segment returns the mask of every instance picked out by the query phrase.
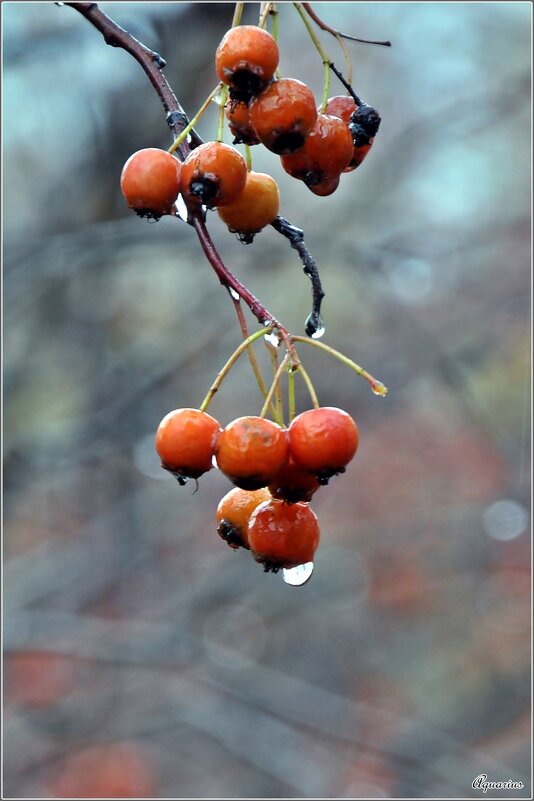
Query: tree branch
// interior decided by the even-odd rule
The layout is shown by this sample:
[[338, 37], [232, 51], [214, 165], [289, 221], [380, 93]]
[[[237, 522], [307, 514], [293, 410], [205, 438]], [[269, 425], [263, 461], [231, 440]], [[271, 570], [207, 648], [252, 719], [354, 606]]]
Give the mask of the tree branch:
[[312, 310], [305, 323], [305, 331], [308, 336], [320, 336], [325, 331], [320, 311], [322, 301], [325, 295], [322, 286], [318, 269], [315, 261], [309, 252], [305, 244], [303, 231], [290, 223], [279, 215], [271, 224], [274, 229], [288, 239], [292, 248], [296, 250], [303, 265], [304, 273], [308, 275], [312, 284]]
[[[157, 53], [148, 48], [101, 11], [96, 2], [65, 2], [64, 5], [69, 6], [86, 18], [102, 35], [106, 43], [110, 46], [123, 49], [131, 55], [140, 65], [146, 73], [161, 101], [166, 113], [167, 123], [175, 139], [179, 135], [188, 123], [187, 115], [181, 106], [162, 71], [166, 64], [165, 60]], [[180, 146], [179, 151], [181, 160], [185, 159], [189, 151], [203, 142], [193, 129], [189, 135], [190, 141], [185, 140]]]
[[311, 19], [323, 30], [330, 33], [334, 36], [356, 42], [384, 46], [391, 47], [391, 41], [380, 41], [368, 40], [355, 37], [349, 34], [346, 34], [333, 28], [326, 23], [317, 15], [308, 2], [304, 2], [301, 4]]

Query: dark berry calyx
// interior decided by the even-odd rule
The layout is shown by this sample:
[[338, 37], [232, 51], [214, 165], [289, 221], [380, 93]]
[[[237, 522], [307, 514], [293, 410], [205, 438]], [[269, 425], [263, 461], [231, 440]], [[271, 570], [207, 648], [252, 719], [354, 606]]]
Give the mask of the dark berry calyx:
[[224, 519], [218, 524], [217, 531], [220, 537], [234, 550], [244, 546], [243, 540], [236, 526]]
[[352, 113], [348, 127], [352, 135], [354, 147], [359, 147], [370, 144], [378, 131], [381, 120], [380, 116], [376, 110], [367, 104], [363, 103]]

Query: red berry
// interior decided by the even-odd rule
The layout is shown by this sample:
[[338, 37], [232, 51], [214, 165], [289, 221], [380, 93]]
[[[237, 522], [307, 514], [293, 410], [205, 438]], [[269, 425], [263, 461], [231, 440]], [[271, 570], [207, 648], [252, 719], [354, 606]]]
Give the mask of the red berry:
[[238, 488], [234, 488], [223, 497], [218, 506], [216, 514], [217, 530], [222, 539], [234, 550], [241, 546], [249, 550], [248, 537], [248, 522], [253, 512], [259, 504], [271, 499], [270, 493], [265, 489], [261, 488], [253, 491], [249, 491]]
[[320, 534], [317, 517], [307, 504], [299, 503], [288, 505], [282, 501], [273, 499], [260, 504], [253, 513], [248, 523], [248, 541], [254, 559], [264, 566], [265, 571], [277, 572], [281, 568], [289, 569], [312, 561], [319, 542]]
[[251, 100], [250, 107], [250, 120], [261, 142], [270, 150], [278, 155], [292, 153], [303, 145], [317, 118], [317, 112], [312, 91], [303, 83], [294, 79], [281, 79], [271, 83], [262, 93]]
[[246, 184], [241, 194], [233, 203], [218, 209], [218, 214], [232, 232], [244, 235], [244, 241], [250, 241], [250, 237], [272, 222], [278, 214], [280, 200], [278, 186], [272, 177], [266, 174], [251, 171], [247, 175]]
[[224, 36], [217, 49], [215, 56], [215, 65], [219, 79], [238, 92], [243, 97], [249, 97], [256, 93], [271, 80], [278, 65], [279, 57], [279, 52], [277, 44], [273, 37], [264, 29], [251, 25], [241, 25], [230, 29]]
[[340, 176], [336, 176], [320, 183], [312, 185], [308, 187], [312, 193], [318, 196], [328, 196], [335, 192], [338, 187], [340, 182]]
[[357, 451], [359, 436], [358, 428], [351, 416], [341, 409], [330, 407], [322, 407], [303, 412], [294, 419], [289, 428], [290, 453], [294, 460], [305, 469], [317, 477], [320, 483], [326, 483], [334, 474], [342, 473]]
[[218, 437], [221, 431], [221, 426], [215, 419], [206, 413], [193, 408], [183, 408], [169, 412], [161, 421], [157, 430], [155, 444], [163, 467], [176, 475], [179, 480], [185, 478], [198, 478], [213, 467], [213, 458]]
[[297, 152], [282, 156], [281, 160], [284, 170], [292, 176], [305, 182], [309, 188], [330, 181], [341, 174], [350, 162], [353, 149], [352, 138], [346, 123], [336, 117], [322, 114], [318, 114], [315, 124], [303, 145]]
[[235, 485], [243, 489], [252, 490], [264, 487], [275, 477], [287, 461], [289, 449], [287, 431], [272, 421], [258, 417], [250, 416], [236, 419], [223, 430], [218, 440], [216, 455], [218, 467]]
[[315, 492], [319, 489], [320, 485], [315, 476], [307, 471], [290, 457], [287, 463], [269, 485], [268, 488], [273, 498], [285, 501], [286, 503], [309, 502]]
[[250, 110], [247, 103], [239, 101], [230, 101], [227, 105], [225, 113], [231, 132], [235, 136], [233, 144], [246, 144], [250, 146], [259, 144], [259, 140], [250, 120]]
[[181, 164], [176, 158], [166, 151], [158, 148], [146, 148], [136, 152], [127, 160], [123, 168], [120, 181], [122, 192], [129, 207], [137, 212], [142, 216], [150, 216], [158, 218], [169, 213], [179, 193]]
[[380, 119], [375, 111], [374, 113], [378, 118], [378, 124], [371, 113], [367, 111], [370, 107], [363, 103], [360, 111], [353, 98], [347, 95], [345, 96], [336, 96], [328, 100], [327, 104], [326, 113], [338, 117], [354, 128], [354, 122], [358, 123], [359, 120], [367, 118], [367, 123], [363, 125], [367, 132], [367, 141], [363, 141], [365, 138], [360, 126], [356, 132], [350, 131], [353, 138], [353, 151], [350, 163], [344, 172], [350, 172], [360, 165], [369, 151], [374, 141], [374, 135], [372, 132], [376, 126], [375, 134], [378, 127]]
[[240, 153], [233, 147], [217, 141], [213, 141], [201, 145], [192, 151], [183, 163], [182, 168], [181, 180], [182, 194], [186, 200], [199, 200], [208, 207], [215, 207], [227, 205], [235, 201], [244, 188], [247, 176], [247, 170], [245, 162]]

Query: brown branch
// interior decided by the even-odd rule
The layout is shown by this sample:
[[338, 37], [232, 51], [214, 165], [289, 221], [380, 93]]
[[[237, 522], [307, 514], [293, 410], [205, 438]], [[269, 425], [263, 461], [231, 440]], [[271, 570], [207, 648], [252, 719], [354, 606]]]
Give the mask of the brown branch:
[[352, 41], [369, 44], [391, 47], [391, 41], [380, 41], [368, 40], [355, 37], [349, 34], [346, 34], [333, 28], [323, 21], [316, 13], [308, 2], [303, 2], [302, 6], [313, 21], [323, 30], [330, 33], [336, 37], [340, 37]]
[[207, 258], [222, 284], [226, 289], [234, 291], [246, 304], [261, 326], [272, 325], [286, 338], [290, 334], [249, 290], [231, 272], [224, 263], [214, 244], [206, 227], [204, 219], [197, 213], [193, 213], [190, 221], [196, 232], [203, 250]]
[[[161, 101], [166, 113], [167, 123], [175, 139], [181, 133], [188, 123], [187, 115], [178, 101], [162, 71], [166, 64], [165, 60], [157, 53], [148, 48], [101, 11], [96, 2], [65, 2], [64, 5], [69, 6], [86, 18], [102, 35], [106, 43], [110, 46], [123, 49], [131, 55], [140, 65], [147, 75]], [[180, 158], [184, 160], [192, 148], [203, 142], [193, 130], [189, 133], [190, 141], [184, 140], [179, 149]]]
[[[162, 71], [165, 61], [160, 55], [148, 48], [112, 20], [93, 2], [65, 2], [64, 4], [79, 12], [100, 32], [108, 45], [124, 49], [140, 64], [150, 80], [162, 103], [167, 115], [167, 122], [175, 138], [181, 133], [187, 124], [187, 117]], [[289, 333], [245, 286], [237, 279], [225, 265], [210, 236], [205, 223], [205, 213], [200, 205], [188, 203], [188, 223], [194, 227], [205, 255], [218, 277], [222, 285], [231, 293], [232, 291], [243, 300], [261, 325], [272, 324], [276, 328], [290, 355], [294, 364], [300, 364]], [[203, 141], [191, 130], [191, 142], [184, 141], [177, 150], [184, 160], [192, 149]]]

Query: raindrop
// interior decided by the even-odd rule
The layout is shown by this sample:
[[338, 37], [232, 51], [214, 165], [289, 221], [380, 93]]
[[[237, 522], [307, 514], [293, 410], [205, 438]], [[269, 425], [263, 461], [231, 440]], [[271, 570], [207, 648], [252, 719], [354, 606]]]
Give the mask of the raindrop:
[[381, 397], [385, 397], [388, 391], [387, 387], [380, 381], [374, 381], [371, 385], [372, 392], [377, 396]]
[[221, 91], [216, 94], [213, 98], [213, 101], [216, 105], [221, 106], [225, 105], [227, 97], [227, 95], [225, 89], [221, 89]]
[[187, 221], [188, 217], [188, 213], [186, 205], [181, 195], [179, 194], [176, 202], [176, 206], [178, 213], [180, 217], [183, 221]]
[[272, 345], [273, 347], [278, 348], [280, 344], [280, 341], [278, 337], [275, 333], [271, 333], [269, 334], [265, 334], [264, 337], [265, 341]]
[[323, 337], [325, 333], [325, 327], [326, 326], [322, 325], [316, 329], [314, 333], [311, 334], [311, 338], [315, 339], [319, 339]]
[[240, 295], [232, 288], [230, 288], [229, 291], [232, 298], [237, 301], [240, 300]]
[[284, 568], [282, 574], [284, 582], [292, 586], [302, 586], [310, 580], [314, 569], [314, 562], [308, 562], [289, 569]]
[[305, 321], [305, 331], [306, 335], [312, 338], [317, 339], [321, 338], [325, 332], [325, 328], [321, 317], [317, 310], [312, 310], [312, 311]]

